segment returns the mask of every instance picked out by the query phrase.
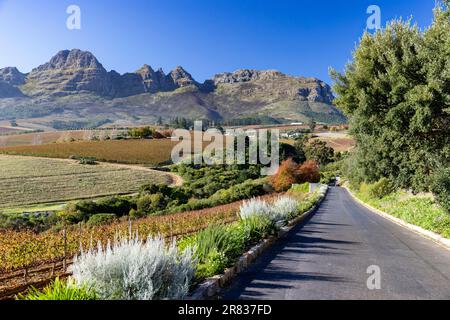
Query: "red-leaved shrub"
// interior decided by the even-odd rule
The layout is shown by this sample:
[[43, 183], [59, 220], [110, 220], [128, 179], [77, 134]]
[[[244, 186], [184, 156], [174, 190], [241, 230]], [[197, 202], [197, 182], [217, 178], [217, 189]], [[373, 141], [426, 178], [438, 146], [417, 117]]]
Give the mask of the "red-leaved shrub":
[[302, 164], [298, 170], [299, 183], [306, 183], [304, 182], [316, 183], [320, 182], [320, 173], [319, 166], [316, 161], [310, 160], [308, 160]]
[[276, 174], [272, 176], [270, 180], [273, 187], [275, 191], [280, 192], [288, 190], [292, 185], [299, 182], [299, 177], [298, 164], [290, 158], [282, 162]]

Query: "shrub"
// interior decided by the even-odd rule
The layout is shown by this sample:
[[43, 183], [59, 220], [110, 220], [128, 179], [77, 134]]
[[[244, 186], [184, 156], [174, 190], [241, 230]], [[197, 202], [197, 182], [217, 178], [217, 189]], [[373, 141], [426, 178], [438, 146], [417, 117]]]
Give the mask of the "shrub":
[[158, 194], [153, 194], [145, 195], [141, 196], [137, 201], [137, 210], [140, 214], [144, 215], [145, 214], [149, 214], [162, 209], [164, 208], [165, 204], [164, 196], [160, 193], [156, 193]]
[[24, 295], [20, 294], [17, 298], [20, 300], [96, 300], [97, 297], [94, 291], [85, 286], [77, 287], [72, 279], [70, 279], [66, 282], [61, 281], [58, 277], [52, 283], [40, 291], [33, 287]]
[[105, 300], [148, 300], [171, 299], [181, 299], [187, 295], [191, 280], [196, 266], [196, 262], [189, 247], [180, 253], [174, 243], [167, 247], [163, 239], [148, 237], [145, 243], [137, 238], [133, 239], [123, 239], [116, 241], [113, 245], [107, 244], [105, 251], [100, 244], [97, 250], [89, 250], [74, 258], [74, 262], [71, 268], [75, 280], [78, 286], [87, 286], [93, 288], [100, 299]]
[[88, 219], [87, 225], [92, 226], [97, 226], [102, 225], [109, 224], [117, 220], [117, 216], [114, 214], [95, 214]]
[[280, 192], [288, 190], [291, 186], [299, 181], [299, 177], [298, 166], [291, 158], [282, 162], [276, 174], [272, 176], [270, 180], [273, 187], [274, 187], [275, 191]]
[[99, 200], [95, 209], [96, 213], [100, 213], [104, 212], [113, 213], [120, 217], [128, 214], [133, 207], [134, 203], [129, 198], [123, 197], [114, 196]]
[[201, 231], [194, 236], [186, 238], [179, 244], [179, 248], [185, 248], [191, 246], [195, 248], [195, 255], [199, 262], [196, 274], [197, 278], [203, 278], [215, 275], [220, 273], [236, 259], [243, 251], [248, 240], [244, 231], [238, 224], [233, 224], [228, 226], [219, 224], [220, 225], [213, 225]]
[[94, 201], [90, 200], [81, 200], [83, 201], [73, 202], [68, 204], [65, 208], [62, 214], [67, 222], [74, 224], [78, 223], [82, 221], [87, 221], [93, 214], [97, 213], [97, 205]]
[[226, 251], [227, 241], [227, 229], [225, 225], [219, 225], [213, 225], [199, 232], [195, 237], [195, 254], [199, 262], [201, 263], [206, 261], [208, 256], [211, 252], [215, 250], [222, 251]]
[[67, 222], [74, 224], [83, 221], [88, 221], [91, 216], [102, 213], [113, 213], [118, 216], [123, 216], [128, 214], [131, 209], [134, 205], [133, 201], [132, 201], [125, 197], [109, 197], [101, 199], [97, 202], [90, 200], [84, 200], [76, 202], [70, 203], [64, 210], [64, 216]]
[[252, 199], [248, 201], [244, 201], [244, 203], [240, 206], [240, 210], [239, 212], [240, 218], [244, 220], [245, 219], [255, 216], [263, 216], [270, 217], [272, 214], [272, 209], [270, 205], [266, 202], [258, 199]]
[[235, 185], [227, 189], [223, 189], [216, 192], [209, 198], [213, 204], [218, 205], [240, 200], [244, 199], [248, 199], [254, 197], [259, 196], [265, 193], [264, 188], [264, 183], [250, 180], [243, 183]]
[[133, 219], [135, 219], [143, 217], [143, 215], [139, 213], [139, 212], [134, 209], [131, 209], [129, 212], [129, 217]]
[[444, 168], [446, 169], [441, 169], [437, 171], [437, 172], [434, 176], [432, 184], [431, 189], [437, 201], [447, 213], [450, 213], [450, 168]]
[[309, 193], [310, 187], [310, 183], [308, 182], [306, 182], [302, 184], [293, 185], [289, 191], [289, 192], [306, 193], [304, 194]]
[[31, 213], [0, 213], [0, 229], [11, 229], [17, 231], [28, 229], [30, 229], [38, 233], [46, 230], [50, 228], [58, 222], [58, 217], [56, 213], [52, 212], [35, 212]]
[[282, 221], [286, 221], [292, 218], [297, 215], [299, 202], [290, 197], [286, 196], [281, 196], [273, 203], [272, 208], [272, 214], [271, 219], [276, 222]]
[[227, 267], [227, 262], [228, 260], [224, 252], [220, 252], [215, 248], [211, 251], [210, 251], [203, 262], [199, 264], [196, 273], [196, 277], [199, 279], [210, 277], [220, 273]]
[[302, 164], [298, 170], [299, 180], [302, 183], [308, 182], [312, 183], [316, 183], [320, 182], [320, 177], [321, 179], [320, 173], [319, 166], [316, 162], [312, 160], [308, 160]]
[[394, 190], [393, 184], [386, 178], [382, 178], [377, 182], [368, 186], [368, 190], [367, 190], [369, 197], [373, 198], [377, 198], [380, 199], [392, 193]]
[[270, 235], [275, 233], [276, 227], [272, 220], [268, 217], [260, 216], [253, 216], [239, 221], [240, 225], [243, 230], [245, 238], [247, 241], [247, 243], [254, 243], [260, 240], [265, 238]]
[[133, 128], [128, 130], [128, 135], [132, 138], [146, 139], [152, 137], [154, 133], [154, 131], [152, 128], [148, 127], [141, 127], [139, 128]]
[[173, 190], [168, 186], [164, 184], [158, 184], [148, 183], [150, 184], [146, 184], [140, 187], [140, 193], [143, 194], [153, 194], [160, 193], [164, 195], [170, 196], [171, 195]]
[[79, 159], [79, 164], [86, 165], [96, 165], [97, 163], [97, 162], [96, 158], [90, 157], [84, 157]]

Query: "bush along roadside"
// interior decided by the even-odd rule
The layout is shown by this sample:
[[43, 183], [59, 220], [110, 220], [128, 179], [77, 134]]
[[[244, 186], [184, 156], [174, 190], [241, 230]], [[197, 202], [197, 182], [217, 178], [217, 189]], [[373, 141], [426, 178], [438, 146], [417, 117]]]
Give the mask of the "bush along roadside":
[[216, 295], [219, 289], [226, 286], [236, 274], [242, 272], [251, 263], [278, 238], [285, 236], [296, 224], [302, 221], [313, 212], [325, 197], [328, 189], [327, 185], [323, 185], [316, 193], [306, 195], [292, 188], [284, 195], [279, 197], [270, 203], [253, 199], [246, 202], [240, 207], [239, 220], [227, 226], [212, 226], [199, 233], [180, 242], [181, 248], [187, 244], [194, 248], [194, 253], [198, 259], [198, 266], [196, 274], [196, 279], [199, 283], [187, 298], [198, 300], [204, 299]]
[[349, 189], [357, 199], [366, 204], [389, 215], [399, 219], [406, 223], [414, 225], [437, 234], [445, 238], [450, 238], [450, 214], [447, 213], [445, 208], [442, 204], [443, 191], [440, 198], [429, 193], [413, 194], [404, 190], [395, 190], [387, 179], [383, 178], [377, 182], [370, 184], [363, 183], [358, 187], [354, 186]]
[[[319, 191], [312, 194], [306, 194], [293, 189], [269, 202], [258, 199], [247, 200], [240, 207], [238, 221], [228, 224], [214, 224], [196, 234], [168, 244], [161, 237], [148, 237], [145, 242], [137, 236], [124, 238], [119, 236], [111, 243], [84, 251], [75, 258], [71, 270], [72, 274], [67, 281], [56, 280], [42, 291], [31, 289], [27, 294], [19, 296], [18, 299], [39, 300], [76, 300], [83, 299], [128, 300], [192, 299], [214, 294], [219, 286], [229, 281], [234, 273], [242, 270], [250, 262], [248, 258], [251, 254], [253, 259], [278, 237], [286, 233], [291, 225], [298, 221], [324, 198], [327, 190], [325, 185]], [[204, 285], [212, 282], [212, 286]], [[244, 255], [241, 254], [250, 248]]]

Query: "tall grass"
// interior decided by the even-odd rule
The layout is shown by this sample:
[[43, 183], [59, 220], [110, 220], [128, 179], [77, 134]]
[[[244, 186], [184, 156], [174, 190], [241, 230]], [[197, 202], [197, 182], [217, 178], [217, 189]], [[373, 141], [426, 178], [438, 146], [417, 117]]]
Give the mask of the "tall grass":
[[73, 279], [69, 279], [66, 283], [58, 278], [56, 278], [51, 284], [47, 286], [41, 291], [40, 291], [33, 287], [25, 294], [19, 294], [17, 298], [19, 300], [96, 300], [97, 298], [96, 294], [92, 289], [85, 287], [79, 287], [75, 285]]

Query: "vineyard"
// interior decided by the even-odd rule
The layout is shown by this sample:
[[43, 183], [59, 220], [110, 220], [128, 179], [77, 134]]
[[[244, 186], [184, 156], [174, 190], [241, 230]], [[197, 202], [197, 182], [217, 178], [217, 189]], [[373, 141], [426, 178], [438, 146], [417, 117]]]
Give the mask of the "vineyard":
[[[67, 257], [67, 263], [83, 248], [95, 247], [99, 242], [105, 244], [119, 235], [135, 234], [137, 232], [141, 237], [145, 238], [150, 235], [160, 235], [169, 239], [174, 239], [199, 231], [216, 222], [229, 223], [237, 219], [237, 212], [243, 201], [233, 203], [212, 208], [169, 215], [148, 217], [136, 220], [126, 220], [102, 226], [90, 227], [83, 225], [71, 226], [58, 232], [48, 231], [41, 233], [34, 233], [30, 231], [12, 231], [6, 230], [0, 231], [0, 298], [15, 288], [44, 281], [53, 277], [57, 268], [60, 273], [64, 274], [62, 261]], [[268, 195], [261, 198], [272, 199], [275, 195]]]
[[150, 164], [155, 165], [166, 162], [170, 160], [171, 152], [176, 143], [169, 139], [153, 140], [146, 140], [118, 140], [96, 141], [84, 141], [68, 142], [45, 144], [24, 146], [4, 147], [0, 147], [0, 153], [5, 154], [34, 156], [67, 159], [72, 156], [83, 157], [93, 157], [100, 161], [136, 164]]
[[0, 156], [0, 177], [1, 181], [0, 196], [0, 208], [7, 208], [32, 204], [45, 203], [118, 194], [123, 194], [136, 192], [140, 186], [148, 182], [161, 183], [170, 183], [171, 179], [167, 174], [142, 168], [134, 168], [109, 164], [81, 165], [77, 161], [13, 156]]

